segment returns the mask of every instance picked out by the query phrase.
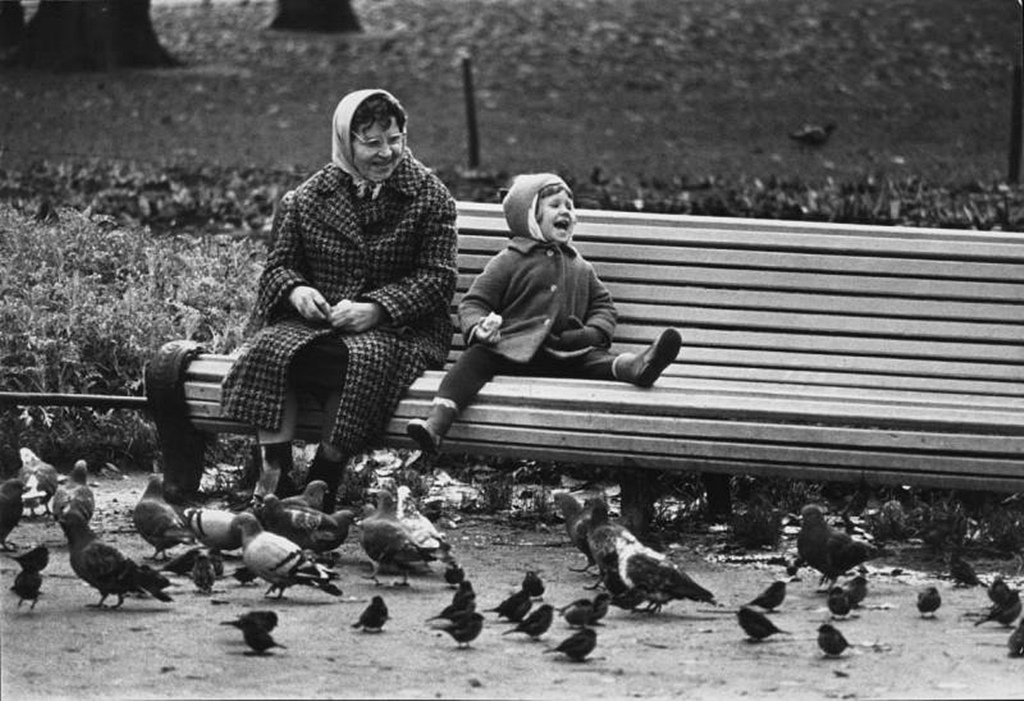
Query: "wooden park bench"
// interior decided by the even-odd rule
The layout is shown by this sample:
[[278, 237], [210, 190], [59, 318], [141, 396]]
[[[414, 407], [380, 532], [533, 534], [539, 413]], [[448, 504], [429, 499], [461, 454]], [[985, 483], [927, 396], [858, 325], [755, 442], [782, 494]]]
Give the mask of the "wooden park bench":
[[[1024, 235], [1017, 233], [833, 224], [580, 210], [574, 243], [594, 265], [616, 300], [620, 316], [612, 350], [640, 350], [665, 326], [678, 327], [684, 340], [679, 358], [652, 389], [602, 381], [517, 377], [497, 377], [452, 427], [444, 451], [621, 467], [623, 516], [637, 528], [648, 522], [655, 496], [648, 470], [673, 470], [1003, 491], [1024, 490]], [[147, 394], [159, 428], [168, 479], [187, 491], [198, 488], [204, 439], [212, 433], [253, 431], [221, 416], [220, 384], [233, 358], [206, 353], [194, 343], [178, 341], [164, 345], [147, 369]], [[508, 231], [498, 205], [459, 203], [459, 295], [506, 241]], [[413, 447], [404, 430], [407, 420], [425, 413], [444, 373], [430, 370], [414, 383], [387, 428], [386, 444]], [[320, 409], [311, 403], [301, 408], [300, 437], [317, 439]], [[457, 336], [450, 357], [455, 359], [464, 344]]]

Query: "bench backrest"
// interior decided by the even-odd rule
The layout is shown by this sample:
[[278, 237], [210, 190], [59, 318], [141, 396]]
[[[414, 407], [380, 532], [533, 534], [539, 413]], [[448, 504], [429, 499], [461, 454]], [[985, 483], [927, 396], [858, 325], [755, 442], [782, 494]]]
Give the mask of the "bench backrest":
[[[667, 325], [679, 328], [685, 341], [679, 360], [666, 375], [806, 384], [865, 386], [910, 390], [1024, 396], [1024, 235], [1013, 233], [810, 223], [580, 210], [574, 242], [609, 287], [620, 313], [614, 345], [617, 350], [639, 350]], [[499, 205], [459, 202], [460, 296], [491, 256], [507, 244], [507, 227]], [[453, 353], [457, 354], [463, 342], [457, 337]]]

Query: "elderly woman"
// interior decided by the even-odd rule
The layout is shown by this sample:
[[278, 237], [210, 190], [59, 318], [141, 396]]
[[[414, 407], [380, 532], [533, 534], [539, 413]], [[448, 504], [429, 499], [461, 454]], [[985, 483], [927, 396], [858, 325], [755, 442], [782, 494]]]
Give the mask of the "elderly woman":
[[347, 460], [377, 438], [406, 389], [427, 367], [442, 367], [454, 332], [448, 309], [456, 286], [456, 204], [445, 186], [418, 161], [406, 145], [407, 114], [397, 99], [382, 89], [351, 92], [338, 103], [332, 122], [332, 161], [283, 198], [274, 218], [274, 240], [260, 281], [254, 314], [259, 330], [246, 344], [223, 384], [225, 413], [257, 427], [262, 460], [261, 475], [253, 497], [288, 489], [281, 477], [289, 468], [297, 411], [297, 389], [310, 390], [324, 403], [326, 418], [308, 479], [328, 482], [324, 511], [331, 511]]

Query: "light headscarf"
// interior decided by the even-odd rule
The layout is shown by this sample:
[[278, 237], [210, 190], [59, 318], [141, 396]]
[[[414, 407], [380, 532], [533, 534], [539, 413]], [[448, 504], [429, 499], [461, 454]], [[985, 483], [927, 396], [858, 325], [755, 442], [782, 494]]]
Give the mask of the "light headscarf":
[[347, 94], [339, 102], [335, 110], [332, 121], [332, 162], [353, 179], [360, 197], [365, 197], [368, 193], [372, 199], [377, 199], [383, 183], [370, 180], [358, 172], [353, 162], [353, 152], [351, 138], [351, 122], [357, 108], [368, 98], [375, 95], [384, 95], [387, 99], [400, 107], [398, 100], [385, 89], [362, 89]]

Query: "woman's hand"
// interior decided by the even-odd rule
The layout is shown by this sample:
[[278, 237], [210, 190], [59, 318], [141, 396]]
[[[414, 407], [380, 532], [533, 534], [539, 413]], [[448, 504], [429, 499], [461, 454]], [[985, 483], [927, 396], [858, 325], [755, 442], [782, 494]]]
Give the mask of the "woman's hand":
[[339, 302], [330, 309], [328, 321], [333, 328], [358, 333], [366, 331], [377, 326], [383, 317], [384, 313], [382, 307], [375, 302], [353, 302], [346, 299]]
[[304, 318], [311, 321], [328, 321], [331, 311], [331, 307], [319, 291], [313, 287], [300, 285], [294, 288], [289, 294], [288, 300]]

